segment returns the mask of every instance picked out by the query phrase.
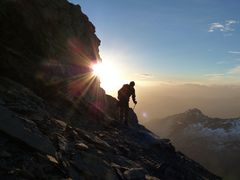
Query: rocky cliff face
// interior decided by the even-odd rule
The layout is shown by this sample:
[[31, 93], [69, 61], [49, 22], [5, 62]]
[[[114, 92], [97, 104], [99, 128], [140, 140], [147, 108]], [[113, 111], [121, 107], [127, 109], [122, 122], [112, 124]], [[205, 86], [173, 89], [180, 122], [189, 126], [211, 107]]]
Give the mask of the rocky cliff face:
[[[38, 1], [18, 0], [14, 1], [10, 0], [2, 0], [0, 3], [0, 58], [0, 75], [8, 77], [24, 84], [35, 91], [41, 92], [45, 86], [56, 86], [60, 89], [70, 88], [75, 93], [76, 84], [82, 84], [77, 87], [78, 89], [87, 87], [87, 82], [83, 82], [91, 77], [89, 73], [91, 64], [99, 60], [98, 48], [100, 41], [95, 34], [95, 28], [88, 20], [87, 16], [82, 13], [80, 6], [76, 6], [69, 3], [65, 0], [44, 0]], [[80, 74], [85, 76], [78, 77]]]
[[179, 152], [178, 153], [168, 140], [160, 139], [138, 123], [135, 113], [131, 110], [131, 118], [128, 128], [117, 120], [116, 99], [107, 95], [100, 89], [98, 80], [91, 76], [90, 64], [100, 59], [98, 52], [99, 41], [95, 34], [94, 26], [89, 22], [87, 17], [82, 13], [80, 7], [71, 4], [64, 0], [1, 0], [0, 5], [0, 77], [0, 155], [1, 159], [0, 166], [0, 179], [150, 179], [220, 179], [200, 165]]

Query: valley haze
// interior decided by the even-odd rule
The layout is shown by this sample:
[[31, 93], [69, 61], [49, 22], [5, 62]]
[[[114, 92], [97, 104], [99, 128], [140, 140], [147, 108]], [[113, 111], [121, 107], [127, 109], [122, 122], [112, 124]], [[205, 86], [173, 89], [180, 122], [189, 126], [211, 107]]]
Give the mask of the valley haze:
[[159, 85], [157, 86], [150, 85], [141, 87], [140, 85], [136, 87], [137, 91], [137, 95], [139, 103], [135, 109], [143, 123], [153, 119], [166, 117], [167, 116], [183, 112], [189, 109], [196, 108], [200, 109], [205, 114], [211, 117], [228, 118], [240, 117], [240, 109], [239, 111], [240, 103], [240, 86], [234, 85], [209, 85], [187, 84], [169, 84], [159, 83]]

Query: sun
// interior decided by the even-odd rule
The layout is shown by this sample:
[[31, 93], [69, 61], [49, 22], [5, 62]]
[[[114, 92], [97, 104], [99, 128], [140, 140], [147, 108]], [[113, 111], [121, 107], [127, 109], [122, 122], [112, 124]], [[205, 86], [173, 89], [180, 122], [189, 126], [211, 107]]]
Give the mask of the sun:
[[104, 68], [102, 64], [103, 63], [97, 63], [92, 65], [93, 73], [94, 75], [99, 77], [100, 78], [103, 73], [104, 69], [103, 71]]
[[112, 64], [108, 63], [101, 62], [92, 65], [93, 75], [99, 77], [101, 83], [101, 87], [107, 92], [117, 91], [116, 90], [116, 88], [120, 87], [122, 83], [121, 77], [117, 67]]

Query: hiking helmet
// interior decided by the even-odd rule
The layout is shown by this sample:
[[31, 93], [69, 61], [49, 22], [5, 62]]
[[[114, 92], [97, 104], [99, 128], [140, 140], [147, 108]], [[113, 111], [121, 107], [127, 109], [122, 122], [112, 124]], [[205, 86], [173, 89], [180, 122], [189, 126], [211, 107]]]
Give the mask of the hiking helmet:
[[131, 81], [129, 85], [131, 86], [135, 86], [135, 82], [133, 81]]

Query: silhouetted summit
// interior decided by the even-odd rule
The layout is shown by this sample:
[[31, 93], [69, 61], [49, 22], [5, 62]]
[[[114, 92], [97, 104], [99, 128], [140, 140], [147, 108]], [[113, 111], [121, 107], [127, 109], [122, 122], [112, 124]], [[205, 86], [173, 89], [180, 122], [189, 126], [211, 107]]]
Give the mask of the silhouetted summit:
[[202, 113], [202, 111], [196, 108], [192, 108], [194, 109], [190, 109], [186, 111], [181, 115], [180, 114], [177, 116], [183, 116], [185, 124], [186, 123], [193, 122], [193, 121], [197, 122], [198, 121], [202, 121], [208, 118], [207, 116]]
[[194, 109], [190, 109], [185, 112], [187, 114], [199, 115], [203, 115], [202, 111], [196, 108], [192, 108]]
[[0, 155], [1, 159], [0, 166], [0, 179], [110, 179], [183, 179], [221, 179], [200, 165], [176, 150], [169, 140], [161, 139], [138, 123], [137, 117], [133, 110], [129, 110], [129, 128], [117, 119], [117, 99], [105, 94], [104, 90], [100, 88], [99, 81], [92, 73], [91, 64], [101, 60], [98, 51], [100, 41], [95, 34], [95, 28], [85, 15], [81, 12], [81, 8], [64, 0], [1, 0], [0, 5], [0, 112]]

